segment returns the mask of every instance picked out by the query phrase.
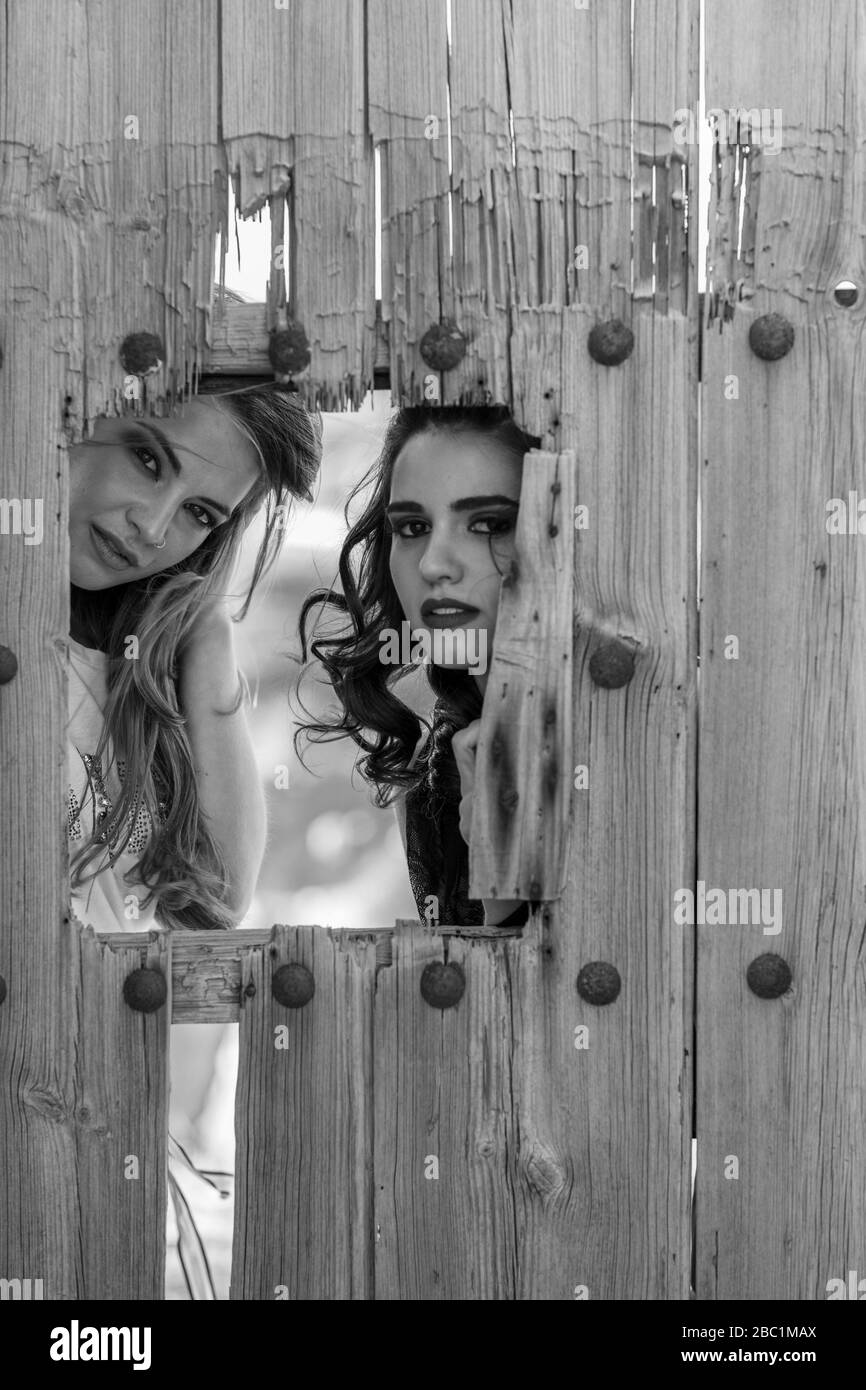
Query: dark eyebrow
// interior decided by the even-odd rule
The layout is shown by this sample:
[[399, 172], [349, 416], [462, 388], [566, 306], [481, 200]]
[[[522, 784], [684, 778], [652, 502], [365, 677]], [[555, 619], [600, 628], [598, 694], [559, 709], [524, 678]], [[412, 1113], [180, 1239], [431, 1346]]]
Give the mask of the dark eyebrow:
[[[517, 499], [496, 494], [485, 496], [475, 496], [458, 499], [450, 504], [450, 510], [457, 512], [462, 512], [485, 506], [507, 506], [516, 508], [520, 505]], [[390, 515], [400, 512], [416, 512], [425, 510], [422, 504], [412, 501], [399, 501], [389, 504], [386, 508], [386, 515]]]
[[[136, 429], [151, 436], [157, 443], [167, 459], [176, 476], [181, 476], [182, 466], [167, 437], [163, 431], [149, 421], [139, 420], [135, 424]], [[227, 519], [232, 515], [222, 504], [206, 496], [201, 496], [200, 500]]]

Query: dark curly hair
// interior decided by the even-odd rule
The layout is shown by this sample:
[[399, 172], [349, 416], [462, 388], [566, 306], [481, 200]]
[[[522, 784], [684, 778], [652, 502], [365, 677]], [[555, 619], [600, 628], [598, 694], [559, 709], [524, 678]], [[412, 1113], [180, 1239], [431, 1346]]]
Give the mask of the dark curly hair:
[[[382, 663], [380, 635], [387, 629], [398, 630], [404, 616], [390, 573], [391, 532], [385, 517], [397, 455], [414, 435], [432, 430], [461, 434], [475, 433], [497, 442], [505, 452], [521, 459], [541, 442], [518, 427], [507, 406], [405, 406], [394, 415], [388, 427], [380, 457], [350, 495], [345, 510], [348, 532], [340, 553], [338, 569], [341, 591], [333, 587], [314, 591], [304, 601], [299, 620], [302, 658], [321, 661], [341, 705], [332, 719], [308, 719], [300, 723], [295, 735], [296, 751], [303, 736], [315, 743], [349, 736], [363, 753], [356, 765], [364, 778], [376, 787], [375, 804], [386, 807], [400, 790], [427, 784], [430, 813], [460, 794], [459, 776], [451, 748], [453, 734], [481, 715], [482, 697], [470, 673], [429, 665], [425, 672], [436, 698], [432, 727], [399, 699], [392, 689], [406, 668], [395, 669]], [[314, 608], [337, 620], [337, 630], [326, 636], [310, 618]], [[372, 491], [359, 518], [349, 526], [351, 503], [372, 484]], [[423, 726], [433, 730], [423, 757], [412, 761]]]

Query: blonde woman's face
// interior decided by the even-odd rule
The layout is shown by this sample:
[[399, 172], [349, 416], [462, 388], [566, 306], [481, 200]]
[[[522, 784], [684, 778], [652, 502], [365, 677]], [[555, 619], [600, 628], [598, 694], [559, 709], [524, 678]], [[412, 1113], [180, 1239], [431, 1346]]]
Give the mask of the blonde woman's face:
[[179, 563], [193, 553], [216, 527], [228, 519], [250, 491], [260, 473], [257, 453], [230, 413], [206, 399], [192, 401], [177, 416], [157, 420], [129, 417], [97, 420], [92, 439], [70, 449], [70, 582], [86, 590], [103, 590], [147, 577]]
[[[514, 538], [523, 463], [489, 437], [477, 433], [428, 430], [412, 436], [395, 460], [387, 516], [392, 533], [390, 572], [404, 614], [412, 629], [426, 632], [431, 642], [435, 629], [475, 629], [479, 639], [483, 632], [488, 659], [493, 649], [501, 582], [514, 551]], [[450, 660], [442, 663], [466, 670], [463, 662]]]

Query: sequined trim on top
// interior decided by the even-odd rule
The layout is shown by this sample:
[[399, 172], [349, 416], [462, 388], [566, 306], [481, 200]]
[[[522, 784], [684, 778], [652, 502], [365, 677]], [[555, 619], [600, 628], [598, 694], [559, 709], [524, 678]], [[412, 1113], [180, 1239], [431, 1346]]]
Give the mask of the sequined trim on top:
[[[107, 841], [107, 827], [113, 815], [113, 804], [106, 788], [100, 760], [89, 754], [80, 754], [90, 781], [88, 785], [93, 795], [93, 822], [92, 835], [98, 840]], [[122, 852], [139, 856], [146, 847], [152, 832], [152, 821], [146, 806], [137, 807], [137, 813], [130, 809], [126, 826], [132, 825], [131, 835]], [[81, 822], [82, 806], [73, 788], [68, 789], [68, 836], [71, 841], [81, 841], [84, 834]], [[121, 851], [115, 852], [114, 847], [123, 838], [119, 831], [108, 846], [109, 861], [114, 865]], [[121, 781], [125, 780], [125, 764], [119, 760], [116, 767]]]

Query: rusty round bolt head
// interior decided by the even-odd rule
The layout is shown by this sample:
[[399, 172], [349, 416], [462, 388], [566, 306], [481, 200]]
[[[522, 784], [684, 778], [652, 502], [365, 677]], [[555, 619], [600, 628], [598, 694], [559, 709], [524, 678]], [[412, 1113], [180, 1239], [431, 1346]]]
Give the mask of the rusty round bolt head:
[[595, 361], [606, 366], [618, 365], [631, 355], [634, 345], [634, 334], [619, 318], [596, 324], [590, 332], [587, 341], [588, 351]]
[[618, 641], [610, 641], [599, 646], [590, 658], [589, 667], [590, 675], [595, 684], [603, 688], [610, 689], [620, 688], [631, 680], [635, 670], [634, 653], [630, 647]]
[[443, 319], [439, 324], [431, 326], [422, 337], [419, 346], [419, 351], [424, 362], [436, 371], [448, 371], [457, 365], [465, 355], [467, 343], [466, 338], [453, 319]]
[[311, 971], [301, 963], [293, 962], [279, 967], [275, 972], [272, 979], [272, 993], [277, 1002], [285, 1007], [294, 1009], [304, 1007], [312, 999], [315, 992], [315, 982]]
[[311, 360], [310, 344], [302, 324], [293, 320], [288, 320], [286, 328], [271, 332], [268, 351], [269, 361], [277, 374], [290, 376], [302, 372], [309, 364]]
[[119, 358], [125, 372], [132, 375], [143, 376], [158, 370], [165, 358], [165, 350], [161, 338], [157, 335], [145, 332], [128, 335], [120, 345]]
[[758, 318], [751, 324], [748, 335], [750, 347], [757, 356], [764, 360], [771, 361], [779, 359], [789, 352], [793, 344], [795, 335], [793, 325], [782, 314], [772, 313]]
[[453, 1007], [459, 1002], [465, 990], [466, 980], [462, 969], [457, 963], [430, 962], [423, 970], [420, 982], [420, 992], [425, 1001], [432, 1007], [442, 1010]]
[[7, 990], [6, 983], [4, 977], [0, 974], [0, 1006], [5, 1001]]
[[836, 303], [843, 307], [853, 307], [857, 302], [859, 295], [858, 287], [852, 281], [842, 281], [835, 287], [834, 296]]
[[746, 977], [749, 987], [758, 997], [770, 999], [779, 997], [787, 992], [792, 982], [792, 973], [786, 961], [779, 955], [766, 953], [753, 960], [747, 968]]
[[603, 961], [588, 962], [582, 967], [577, 977], [576, 986], [578, 992], [585, 1001], [594, 1005], [606, 1005], [613, 1002], [621, 991], [621, 978], [615, 966]]
[[136, 1011], [144, 1013], [153, 1013], [163, 1005], [167, 998], [167, 983], [164, 975], [159, 971], [147, 968], [139, 968], [130, 973], [125, 980], [123, 986], [123, 996], [128, 1006]]
[[0, 685], [9, 683], [17, 674], [18, 666], [17, 658], [12, 650], [5, 646], [0, 646]]

